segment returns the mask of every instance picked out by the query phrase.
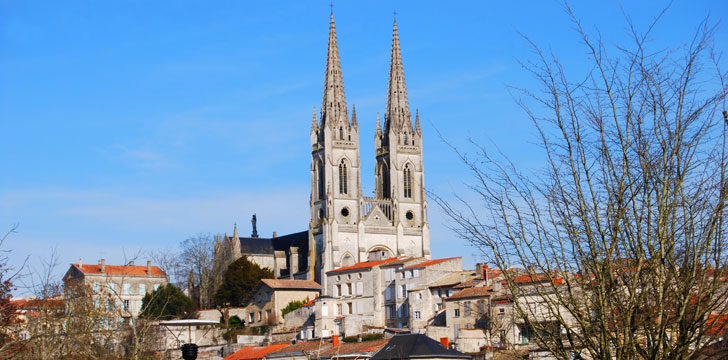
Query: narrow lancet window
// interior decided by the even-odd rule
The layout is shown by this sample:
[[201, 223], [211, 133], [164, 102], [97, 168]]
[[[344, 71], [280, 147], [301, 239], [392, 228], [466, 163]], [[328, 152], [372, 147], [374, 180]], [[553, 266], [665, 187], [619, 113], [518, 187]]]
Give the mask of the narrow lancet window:
[[325, 192], [325, 188], [324, 184], [325, 182], [324, 175], [324, 171], [322, 163], [318, 160], [316, 165], [317, 169], [316, 168], [317, 175], [317, 199], [321, 200], [322, 198], [323, 200]]
[[407, 198], [412, 198], [412, 175], [410, 167], [408, 163], [405, 167], [404, 172], [404, 197]]
[[339, 193], [342, 194], [348, 194], [348, 180], [346, 163], [342, 160], [339, 166]]

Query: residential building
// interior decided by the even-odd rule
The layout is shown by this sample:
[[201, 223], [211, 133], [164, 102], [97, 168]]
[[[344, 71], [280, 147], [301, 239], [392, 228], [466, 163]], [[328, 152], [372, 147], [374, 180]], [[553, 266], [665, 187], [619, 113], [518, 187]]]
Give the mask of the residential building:
[[131, 317], [136, 318], [139, 314], [144, 296], [160, 287], [166, 285], [168, 280], [166, 273], [157, 266], [152, 266], [151, 261], [147, 261], [147, 266], [138, 266], [132, 261], [125, 265], [107, 265], [104, 259], [100, 259], [97, 264], [83, 264], [81, 260], [75, 264], [71, 264], [63, 279], [66, 290], [83, 288], [85, 294], [90, 294], [93, 298], [95, 308], [105, 309], [109, 312], [125, 318]]
[[291, 301], [303, 301], [307, 302], [315, 298], [320, 295], [322, 288], [318, 283], [310, 280], [292, 280], [270, 279], [261, 279], [260, 281], [252, 291], [246, 302], [246, 315], [244, 319], [246, 326], [258, 326], [277, 325], [283, 323], [282, 309], [286, 307]]

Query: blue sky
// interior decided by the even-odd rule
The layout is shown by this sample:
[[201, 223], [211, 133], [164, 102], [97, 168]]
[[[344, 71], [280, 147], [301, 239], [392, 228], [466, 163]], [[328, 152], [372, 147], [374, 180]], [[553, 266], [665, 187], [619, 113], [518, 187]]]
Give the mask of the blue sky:
[[[202, 2], [180, 1], [71, 1], [55, 2], [0, 0], [0, 229], [21, 225], [4, 247], [13, 250], [10, 263], [17, 266], [26, 255], [36, 262], [56, 246], [62, 263], [103, 259], [115, 264], [139, 250], [175, 249], [180, 241], [197, 233], [232, 232], [233, 222], [239, 222], [241, 234], [250, 233], [250, 216], [257, 212], [262, 236], [307, 229], [310, 161], [309, 133], [313, 106], [320, 108], [330, 10], [328, 1], [238, 1]], [[421, 111], [427, 188], [446, 197], [469, 177], [466, 170], [437, 136], [435, 128], [456, 145], [464, 145], [468, 136], [501, 151], [526, 168], [539, 166], [534, 130], [507, 90], [507, 86], [535, 87], [534, 82], [516, 61], [534, 58], [516, 29], [559, 56], [577, 75], [585, 69], [587, 56], [558, 1], [445, 1], [336, 1], [334, 9], [347, 102], [357, 106], [365, 193], [373, 191], [375, 113], [385, 111], [393, 12], [396, 8], [410, 104]], [[728, 1], [675, 1], [652, 35], [652, 43], [657, 50], [688, 42], [703, 18], [719, 23], [728, 11]], [[588, 29], [598, 28], [607, 44], [623, 43], [627, 37], [625, 22], [616, 1], [574, 1], [573, 7]], [[476, 260], [473, 249], [447, 231], [437, 206], [431, 206], [432, 249], [435, 257], [463, 256], [465, 265], [472, 266]], [[624, 2], [623, 6], [641, 30], [658, 14], [665, 1]], [[723, 24], [716, 35], [716, 50], [726, 50], [728, 31]]]

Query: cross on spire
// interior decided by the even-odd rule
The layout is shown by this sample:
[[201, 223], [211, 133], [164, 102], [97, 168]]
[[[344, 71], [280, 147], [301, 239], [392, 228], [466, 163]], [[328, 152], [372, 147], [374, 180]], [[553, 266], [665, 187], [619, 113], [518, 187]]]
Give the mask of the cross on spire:
[[331, 14], [333, 14], [333, 9], [334, 7], [333, 0], [331, 0], [330, 3]]
[[393, 16], [395, 21], [396, 21], [396, 17], [397, 15], [396, 8], [393, 12]]

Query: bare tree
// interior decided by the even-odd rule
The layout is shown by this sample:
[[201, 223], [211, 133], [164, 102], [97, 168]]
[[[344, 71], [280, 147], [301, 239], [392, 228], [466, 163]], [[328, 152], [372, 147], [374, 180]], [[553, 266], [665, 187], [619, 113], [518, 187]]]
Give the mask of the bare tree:
[[214, 304], [214, 296], [218, 283], [215, 273], [215, 262], [214, 256], [215, 240], [211, 234], [199, 234], [185, 240], [180, 244], [181, 248], [180, 258], [182, 259], [180, 268], [183, 274], [189, 274], [197, 293], [196, 300], [200, 308], [213, 308]]
[[19, 225], [15, 224], [5, 233], [0, 238], [0, 358], [5, 358], [13, 355], [22, 350], [23, 343], [23, 339], [18, 338], [15, 327], [19, 320], [18, 314], [15, 305], [11, 302], [12, 296], [12, 292], [16, 287], [15, 283], [26, 262], [18, 269], [13, 269], [8, 263], [10, 250], [4, 248], [5, 242], [9, 236], [17, 231]]
[[[522, 169], [501, 154], [496, 156], [471, 140], [478, 151], [475, 157], [453, 147], [474, 177], [467, 194], [457, 194], [454, 202], [432, 194], [450, 220], [453, 231], [483, 251], [483, 255], [504, 272], [507, 293], [513, 302], [519, 324], [534, 337], [538, 347], [563, 360], [578, 355], [598, 359], [690, 359], [705, 356], [725, 357], [725, 351], [707, 351], [724, 339], [728, 314], [728, 277], [725, 214], [728, 194], [725, 103], [728, 77], [718, 67], [719, 59], [712, 50], [715, 27], [703, 21], [690, 43], [659, 52], [648, 48], [648, 39], [663, 13], [641, 34], [625, 14], [633, 43], [610, 47], [587, 32], [567, 3], [565, 8], [589, 57], [589, 70], [575, 79], [555, 55], [544, 52], [526, 37], [535, 52], [536, 60], [523, 65], [541, 85], [538, 91], [514, 88], [515, 99], [535, 125], [543, 151], [545, 166], [534, 171]], [[513, 266], [523, 267], [523, 272], [507, 271]]]

